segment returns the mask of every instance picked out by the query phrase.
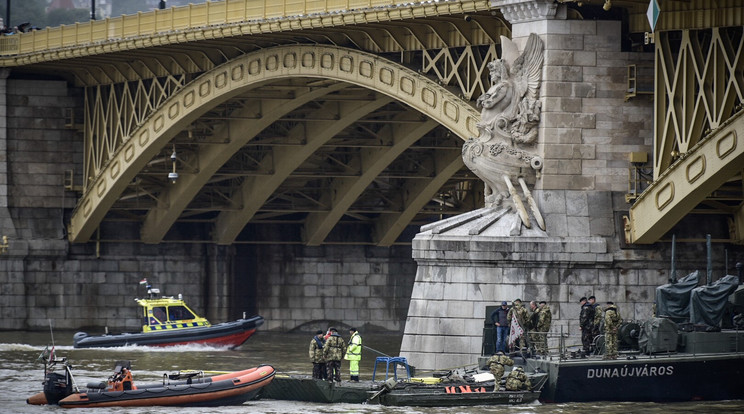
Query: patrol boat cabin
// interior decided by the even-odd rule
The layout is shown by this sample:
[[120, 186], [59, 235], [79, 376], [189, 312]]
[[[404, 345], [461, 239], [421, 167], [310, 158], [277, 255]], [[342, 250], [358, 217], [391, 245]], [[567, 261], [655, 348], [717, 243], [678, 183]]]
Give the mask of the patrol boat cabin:
[[[143, 321], [142, 332], [149, 332], [169, 330], [187, 329], [197, 327], [208, 327], [212, 325], [206, 318], [199, 316], [187, 306], [180, 293], [177, 298], [167, 297], [144, 299], [134, 299], [142, 307], [143, 313]], [[147, 290], [151, 293], [151, 297], [155, 294], [159, 294], [159, 289], [151, 289]]]

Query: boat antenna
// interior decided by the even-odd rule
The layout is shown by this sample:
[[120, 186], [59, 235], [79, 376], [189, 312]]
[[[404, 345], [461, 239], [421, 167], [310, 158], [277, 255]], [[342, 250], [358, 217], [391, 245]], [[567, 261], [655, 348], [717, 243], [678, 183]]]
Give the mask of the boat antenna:
[[706, 282], [709, 286], [710, 285], [712, 280], [712, 268], [711, 245], [711, 235], [707, 233], [706, 237], [707, 259], [707, 273]]
[[676, 276], [676, 267], [675, 269], [676, 263], [675, 257], [676, 247], [676, 234], [673, 234], [672, 237], [671, 260], [671, 266], [669, 282], [674, 285], [677, 281]]
[[52, 343], [53, 348], [55, 346], [54, 341], [52, 325], [52, 321], [53, 320], [49, 319], [50, 334]]

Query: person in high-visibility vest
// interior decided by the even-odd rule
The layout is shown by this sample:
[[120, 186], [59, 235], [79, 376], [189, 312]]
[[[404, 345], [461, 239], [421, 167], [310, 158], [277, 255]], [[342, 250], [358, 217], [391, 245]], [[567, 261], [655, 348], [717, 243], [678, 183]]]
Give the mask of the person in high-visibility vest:
[[362, 339], [356, 329], [352, 327], [349, 331], [351, 336], [349, 340], [347, 350], [344, 358], [350, 362], [350, 380], [354, 382], [359, 382], [359, 363], [361, 359], [362, 345]]

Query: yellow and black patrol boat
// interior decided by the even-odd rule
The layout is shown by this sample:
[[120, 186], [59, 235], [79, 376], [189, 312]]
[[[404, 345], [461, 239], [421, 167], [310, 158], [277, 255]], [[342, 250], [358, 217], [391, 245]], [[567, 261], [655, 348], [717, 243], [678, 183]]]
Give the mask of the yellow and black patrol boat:
[[153, 287], [145, 280], [139, 283], [146, 285], [149, 299], [134, 299], [142, 309], [143, 324], [141, 333], [126, 333], [96, 336], [91, 336], [84, 332], [78, 332], [73, 336], [74, 348], [89, 348], [116, 347], [130, 345], [153, 346], [170, 346], [192, 344], [200, 344], [221, 347], [228, 347], [233, 348], [239, 346], [249, 338], [264, 321], [262, 317], [258, 315], [233, 321], [213, 325], [205, 318], [198, 315], [187, 306], [180, 293], [177, 298], [171, 297], [158, 297], [160, 293], [159, 289]]

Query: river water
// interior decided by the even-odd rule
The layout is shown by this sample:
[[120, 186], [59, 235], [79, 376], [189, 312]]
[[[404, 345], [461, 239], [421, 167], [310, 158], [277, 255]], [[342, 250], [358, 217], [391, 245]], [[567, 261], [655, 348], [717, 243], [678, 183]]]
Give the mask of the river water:
[[[308, 361], [308, 347], [312, 335], [265, 332], [260, 331], [239, 348], [234, 350], [189, 346], [168, 348], [128, 347], [109, 349], [74, 349], [71, 344], [73, 332], [54, 332], [55, 348], [58, 357], [67, 357], [72, 366], [77, 385], [82, 386], [89, 382], [104, 380], [111, 375], [116, 360], [131, 360], [135, 382], [146, 383], [160, 382], [164, 373], [172, 373], [179, 370], [234, 371], [265, 364], [273, 365], [280, 373], [310, 375], [312, 366]], [[220, 413], [310, 414], [317, 413], [386, 413], [519, 413], [600, 413], [607, 414], [687, 412], [691, 413], [710, 412], [724, 413], [744, 412], [744, 401], [663, 404], [647, 403], [604, 403], [536, 404], [515, 406], [442, 408], [385, 407], [374, 405], [350, 404], [324, 404], [269, 400], [253, 400], [240, 406], [209, 408], [177, 408], [179, 414]], [[60, 413], [67, 410], [56, 406], [33, 406], [25, 404], [25, 399], [42, 390], [43, 366], [36, 360], [51, 340], [50, 332], [0, 332], [0, 413]], [[374, 350], [364, 349], [361, 367], [361, 379], [371, 379], [374, 360], [378, 353], [397, 356], [402, 338], [397, 335], [371, 335], [364, 335], [364, 344]], [[143, 408], [100, 408], [82, 409], [86, 413], [173, 414], [174, 409], [166, 407]], [[348, 378], [348, 365], [344, 362], [342, 369], [344, 379]], [[715, 373], [701, 373], [701, 382], [707, 376]]]

